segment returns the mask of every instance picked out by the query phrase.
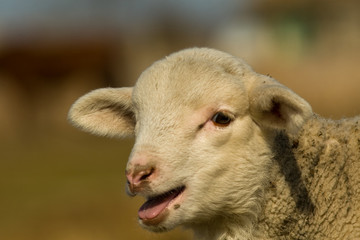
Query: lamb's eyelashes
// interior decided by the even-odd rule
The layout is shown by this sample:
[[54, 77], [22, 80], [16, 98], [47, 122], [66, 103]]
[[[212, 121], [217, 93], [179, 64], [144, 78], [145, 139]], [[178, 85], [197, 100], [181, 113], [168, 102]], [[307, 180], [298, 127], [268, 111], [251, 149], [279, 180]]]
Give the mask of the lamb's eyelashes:
[[225, 127], [229, 125], [232, 121], [233, 119], [227, 113], [223, 112], [220, 111], [220, 112], [215, 113], [211, 119], [212, 122], [217, 126], [221, 127]]
[[211, 115], [211, 116], [209, 119], [199, 125], [198, 126], [198, 130], [200, 130], [207, 124], [211, 124], [215, 126], [220, 128], [224, 128], [230, 125], [231, 123], [235, 118], [234, 116], [227, 111], [218, 111]]

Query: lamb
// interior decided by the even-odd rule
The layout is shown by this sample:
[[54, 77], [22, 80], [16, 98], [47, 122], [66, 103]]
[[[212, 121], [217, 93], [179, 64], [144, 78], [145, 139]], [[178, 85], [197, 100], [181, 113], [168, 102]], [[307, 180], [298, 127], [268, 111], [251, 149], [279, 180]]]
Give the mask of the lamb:
[[314, 113], [307, 102], [289, 89], [270, 77], [256, 73], [242, 60], [217, 50], [204, 48], [192, 48], [175, 53], [155, 63], [142, 73], [135, 86], [131, 88], [105, 88], [90, 92], [75, 102], [69, 113], [71, 123], [82, 130], [98, 135], [114, 137], [130, 137], [135, 136], [136, 140], [126, 167], [127, 192], [130, 196], [141, 195], [147, 200], [139, 209], [138, 216], [140, 225], [146, 229], [157, 232], [167, 231], [179, 226], [192, 229], [196, 239], [216, 240], [313, 239], [360, 239], [360, 116], [336, 121], [323, 118]]

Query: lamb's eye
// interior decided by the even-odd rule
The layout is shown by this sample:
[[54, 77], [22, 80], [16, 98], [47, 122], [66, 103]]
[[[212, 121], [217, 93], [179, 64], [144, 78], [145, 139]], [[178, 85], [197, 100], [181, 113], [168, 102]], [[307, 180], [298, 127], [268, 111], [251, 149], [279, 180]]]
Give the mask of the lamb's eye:
[[215, 124], [219, 126], [220, 126], [224, 127], [229, 125], [232, 120], [229, 116], [222, 112], [220, 112], [216, 113], [212, 118], [211, 121]]

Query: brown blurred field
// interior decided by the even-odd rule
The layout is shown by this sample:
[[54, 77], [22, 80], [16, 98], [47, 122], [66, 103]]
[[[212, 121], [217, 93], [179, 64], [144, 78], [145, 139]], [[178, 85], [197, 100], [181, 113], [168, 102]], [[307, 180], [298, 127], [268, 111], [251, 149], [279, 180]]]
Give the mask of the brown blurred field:
[[[164, 234], [157, 234], [144, 231], [137, 223], [137, 210], [144, 199], [128, 197], [125, 193], [124, 169], [133, 140], [104, 139], [83, 133], [71, 127], [66, 120], [67, 111], [77, 98], [94, 88], [131, 86], [142, 71], [154, 61], [182, 48], [197, 46], [204, 46], [218, 48], [243, 58], [252, 65], [255, 71], [272, 76], [295, 91], [313, 106], [314, 111], [324, 116], [337, 119], [360, 114], [360, 6], [357, 1], [294, 1], [290, 4], [280, 0], [272, 1], [263, 0], [254, 4], [230, 5], [225, 9], [214, 8], [212, 14], [223, 21], [218, 25], [207, 24], [209, 19], [195, 23], [186, 21], [197, 11], [172, 15], [173, 8], [158, 10], [155, 14], [163, 14], [150, 26], [142, 22], [136, 24], [137, 33], [127, 29], [106, 24], [106, 18], [95, 27], [90, 23], [75, 27], [70, 31], [60, 23], [35, 24], [20, 28], [0, 27], [0, 240], [83, 240], [148, 239], [191, 239], [191, 233], [180, 229]], [[142, 12], [134, 12], [134, 18]]]

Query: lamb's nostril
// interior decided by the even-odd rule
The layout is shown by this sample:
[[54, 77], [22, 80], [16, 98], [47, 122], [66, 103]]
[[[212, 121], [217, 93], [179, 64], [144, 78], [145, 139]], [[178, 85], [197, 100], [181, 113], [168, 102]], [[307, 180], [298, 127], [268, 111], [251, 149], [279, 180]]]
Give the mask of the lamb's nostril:
[[142, 170], [139, 174], [140, 179], [139, 177], [139, 182], [143, 181], [147, 179], [153, 174], [154, 170], [154, 168], [153, 168], [143, 171]]
[[151, 180], [149, 179], [154, 173], [155, 169], [154, 167], [146, 168], [143, 166], [137, 166], [132, 172], [128, 172], [126, 176], [127, 178], [127, 184], [129, 185], [138, 186], [142, 183]]

